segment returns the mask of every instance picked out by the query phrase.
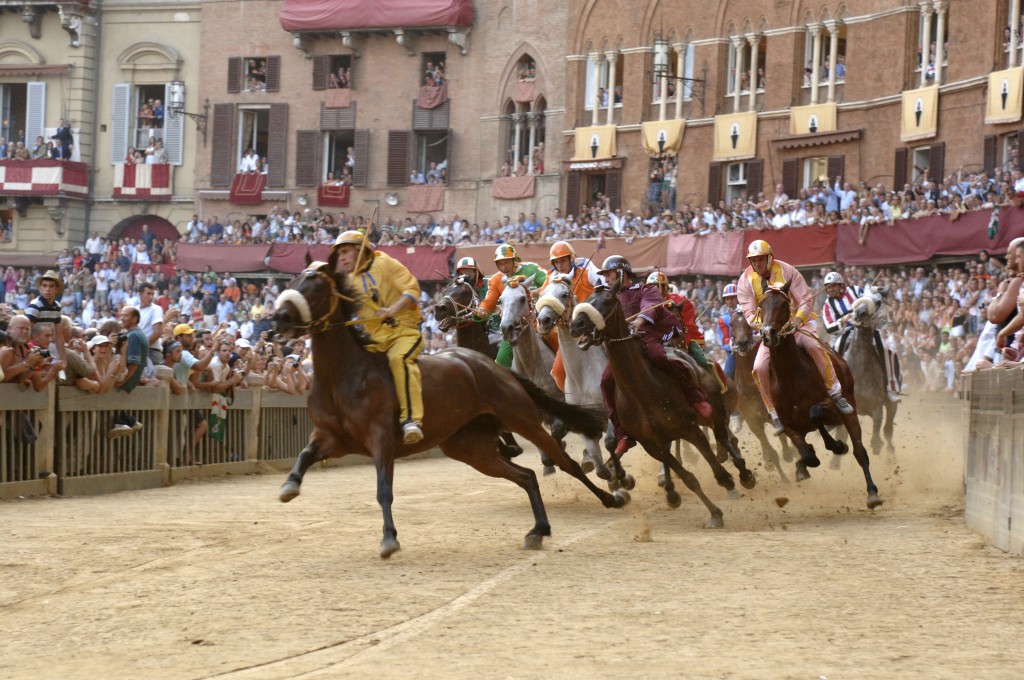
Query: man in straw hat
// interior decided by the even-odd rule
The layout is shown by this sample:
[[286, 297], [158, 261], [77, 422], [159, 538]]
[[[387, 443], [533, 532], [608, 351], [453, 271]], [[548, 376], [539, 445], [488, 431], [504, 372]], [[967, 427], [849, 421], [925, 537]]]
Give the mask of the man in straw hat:
[[[58, 273], [53, 270], [49, 270], [36, 279], [35, 287], [39, 292], [38, 296], [30, 302], [24, 313], [32, 323], [50, 323], [56, 325], [61, 322], [62, 312], [60, 301], [64, 291], [64, 282]], [[64, 343], [62, 337], [57, 337], [56, 342], [57, 352], [62, 360], [64, 357]]]

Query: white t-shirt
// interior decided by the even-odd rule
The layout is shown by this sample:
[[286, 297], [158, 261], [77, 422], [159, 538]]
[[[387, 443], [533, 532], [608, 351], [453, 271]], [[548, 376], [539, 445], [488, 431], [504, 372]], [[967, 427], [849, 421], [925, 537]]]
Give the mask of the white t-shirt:
[[[139, 327], [148, 337], [152, 334], [154, 325], [163, 322], [163, 310], [161, 306], [154, 303], [146, 307], [140, 307], [139, 312], [140, 318]], [[162, 339], [159, 338], [150, 344], [150, 348], [155, 349], [162, 349]]]

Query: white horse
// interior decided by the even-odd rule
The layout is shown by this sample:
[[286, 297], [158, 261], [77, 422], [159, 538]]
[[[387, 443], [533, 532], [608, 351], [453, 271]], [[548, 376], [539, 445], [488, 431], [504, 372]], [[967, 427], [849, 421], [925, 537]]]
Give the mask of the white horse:
[[[557, 328], [562, 362], [566, 372], [565, 388], [565, 401], [577, 405], [604, 405], [600, 384], [608, 359], [604, 346], [591, 347], [589, 351], [582, 350], [569, 332], [574, 307], [578, 302], [572, 289], [572, 276], [558, 274], [548, 283], [544, 295], [536, 302], [537, 322], [540, 333], [546, 334]], [[585, 449], [584, 464], [589, 460], [595, 467], [597, 476], [608, 481], [612, 476], [603, 460], [598, 439], [585, 438]]]

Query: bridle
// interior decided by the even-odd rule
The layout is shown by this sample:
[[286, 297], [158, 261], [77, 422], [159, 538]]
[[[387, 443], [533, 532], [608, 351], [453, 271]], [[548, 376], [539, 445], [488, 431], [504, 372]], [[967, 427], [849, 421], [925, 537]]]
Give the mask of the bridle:
[[573, 312], [577, 304], [577, 301], [571, 278], [570, 276], [556, 275], [559, 277], [552, 281], [552, 285], [558, 284], [566, 286], [567, 300], [563, 303], [561, 299], [557, 298], [549, 293], [541, 297], [537, 304], [537, 308], [538, 314], [543, 307], [556, 308], [551, 304], [546, 304], [545, 297], [551, 297], [564, 307], [555, 322], [555, 326], [563, 328], [568, 328], [571, 324], [573, 316]]
[[[797, 316], [792, 311], [792, 301], [789, 297], [789, 294], [775, 288], [767, 287], [762, 298], [762, 304], [766, 298], [767, 299], [770, 294], [777, 294], [785, 296], [790, 307], [790, 314], [787, 323]], [[762, 313], [761, 305], [759, 304], [755, 317], [755, 324], [761, 321]], [[795, 330], [789, 333], [782, 334], [782, 328], [778, 329], [778, 332], [783, 336], [795, 333]]]
[[513, 329], [519, 333], [521, 333], [533, 322], [534, 318], [533, 313], [532, 294], [529, 288], [520, 277], [511, 278], [506, 282], [506, 286], [513, 289], [522, 288], [525, 295], [525, 311], [515, 321]]
[[[309, 320], [311, 315], [308, 301], [303, 295], [293, 288], [288, 290], [281, 294], [280, 302], [289, 301], [298, 308], [304, 323], [294, 325], [294, 329], [302, 333], [323, 333], [333, 327], [342, 326], [348, 326], [375, 321], [387, 321], [376, 317], [365, 319], [355, 319], [342, 322], [331, 323], [331, 319], [335, 314], [341, 301], [356, 303], [354, 299], [340, 292], [334, 279], [323, 270], [304, 270], [300, 276], [307, 278], [313, 277], [323, 279], [329, 287], [329, 307], [326, 313], [317, 319]], [[289, 292], [302, 299], [305, 305], [305, 310], [298, 302], [288, 295]]]
[[450, 319], [453, 321], [455, 328], [464, 328], [474, 323], [474, 314], [481, 302], [474, 286], [460, 277], [450, 288], [454, 290], [464, 286], [469, 288], [471, 297], [469, 305], [465, 305], [455, 300], [451, 294], [444, 294], [439, 303], [442, 308], [450, 313], [438, 323], [443, 324]]

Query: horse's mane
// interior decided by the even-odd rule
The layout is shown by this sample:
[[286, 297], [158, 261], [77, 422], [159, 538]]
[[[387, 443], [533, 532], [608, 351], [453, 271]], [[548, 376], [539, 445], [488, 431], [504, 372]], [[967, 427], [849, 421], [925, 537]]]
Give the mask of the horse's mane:
[[[338, 311], [345, 320], [359, 319], [359, 306], [357, 302], [359, 298], [359, 293], [347, 275], [342, 272], [336, 272], [333, 277], [338, 292], [342, 296], [339, 300], [339, 307]], [[357, 345], [364, 347], [374, 344], [369, 335], [360, 325], [342, 326], [350, 333]]]

